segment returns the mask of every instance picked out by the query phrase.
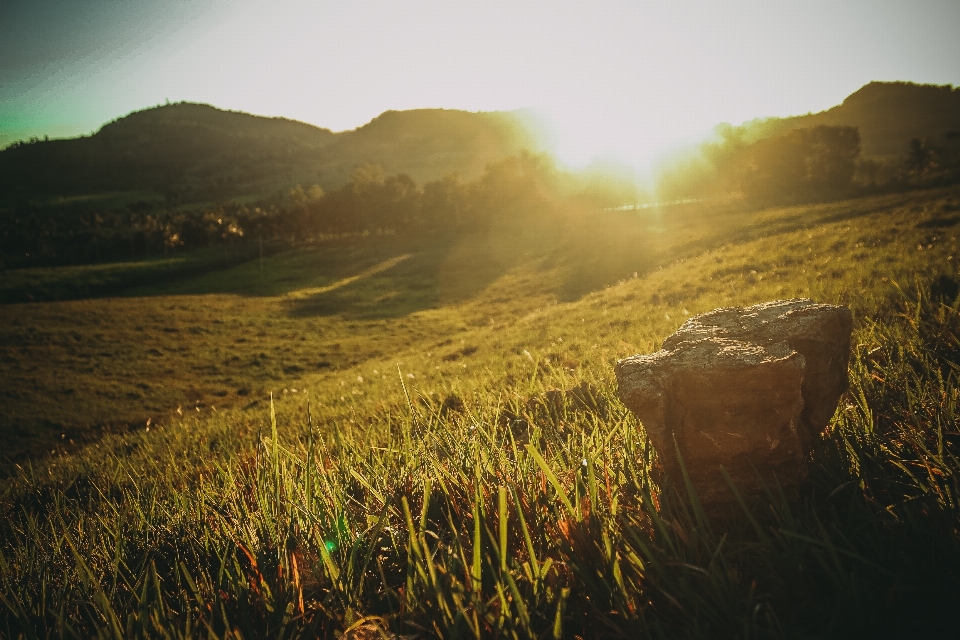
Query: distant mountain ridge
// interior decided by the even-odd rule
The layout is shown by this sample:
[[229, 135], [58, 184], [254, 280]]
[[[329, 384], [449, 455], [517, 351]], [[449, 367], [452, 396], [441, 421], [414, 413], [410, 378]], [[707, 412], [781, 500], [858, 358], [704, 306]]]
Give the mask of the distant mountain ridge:
[[[487, 164], [524, 150], [542, 150], [535, 133], [520, 113], [462, 111], [438, 109], [387, 111], [356, 130], [337, 132], [286, 118], [272, 118], [219, 109], [206, 104], [176, 103], [137, 111], [106, 124], [92, 136], [17, 144], [0, 151], [0, 213], [51, 205], [90, 210], [142, 206], [187, 207], [227, 201], [249, 201], [287, 192], [296, 185], [318, 185], [328, 190], [344, 185], [356, 167], [368, 163], [381, 165], [386, 175], [405, 173], [421, 184], [457, 171], [467, 181], [479, 175]], [[949, 133], [960, 131], [960, 88], [899, 82], [871, 82], [846, 98], [842, 104], [822, 112], [784, 118], [757, 119], [743, 124], [745, 142], [784, 135], [792, 130], [820, 125], [853, 126], [860, 130], [862, 158], [901, 163], [913, 138], [928, 138], [935, 143]]]
[[8, 202], [98, 192], [138, 192], [163, 199], [168, 205], [262, 196], [300, 184], [307, 186], [317, 184], [328, 189], [343, 185], [358, 164], [373, 163], [382, 165], [386, 173], [409, 173], [418, 183], [436, 179], [455, 171], [469, 178], [478, 175], [486, 164], [527, 148], [536, 149], [536, 142], [519, 120], [508, 113], [478, 113], [438, 109], [386, 112], [360, 128], [339, 133], [297, 121], [222, 110], [206, 104], [178, 103], [138, 111], [106, 124], [94, 135], [72, 139], [34, 142], [0, 150], [0, 189]]
[[795, 129], [824, 125], [833, 126], [854, 126], [860, 130], [862, 156], [869, 159], [893, 162], [900, 160], [908, 151], [912, 138], [927, 138], [934, 141], [942, 139], [947, 133], [960, 131], [960, 87], [955, 88], [950, 85], [925, 85], [906, 82], [871, 82], [850, 95], [839, 105], [818, 113], [782, 118], [757, 119], [744, 124], [747, 142], [783, 135]]
[[324, 144], [332, 141], [335, 135], [332, 131], [302, 122], [281, 117], [264, 117], [236, 111], [222, 110], [207, 104], [183, 102], [139, 110], [105, 124], [95, 135], [104, 138], [122, 139], [134, 135], [148, 136], [152, 130], [159, 131], [171, 126], [219, 131], [228, 135], [235, 135], [252, 139], [263, 138], [285, 139], [292, 142], [317, 142]]
[[452, 172], [458, 172], [465, 178], [477, 177], [489, 163], [526, 149], [536, 151], [540, 145], [518, 117], [506, 112], [472, 112], [438, 109], [419, 109], [404, 111], [387, 111], [360, 128], [340, 134], [326, 150], [326, 160], [321, 169], [336, 177], [339, 184], [345, 183], [353, 167], [359, 164], [372, 163], [381, 165], [386, 174], [407, 173], [420, 183], [440, 178]]

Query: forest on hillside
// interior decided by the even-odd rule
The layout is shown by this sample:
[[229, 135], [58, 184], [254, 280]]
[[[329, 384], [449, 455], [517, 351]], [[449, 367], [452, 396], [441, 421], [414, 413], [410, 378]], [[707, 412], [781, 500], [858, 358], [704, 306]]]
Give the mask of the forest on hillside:
[[861, 134], [857, 127], [823, 125], [794, 129], [784, 134], [750, 142], [749, 128], [725, 125], [717, 128], [719, 141], [703, 144], [697, 155], [679, 162], [665, 170], [659, 178], [658, 192], [663, 200], [736, 196], [749, 205], [761, 207], [827, 201], [854, 196], [949, 184], [960, 180], [960, 131], [951, 131], [938, 138], [912, 138], [896, 160], [877, 160], [861, 155]]
[[694, 154], [664, 166], [659, 177], [658, 190], [662, 200], [736, 195], [750, 205], [767, 206], [812, 202], [950, 183], [960, 178], [960, 88], [904, 82], [871, 82], [846, 98], [843, 103], [823, 112], [785, 118], [761, 118], [736, 126], [725, 124], [716, 126], [714, 140], [702, 144]]

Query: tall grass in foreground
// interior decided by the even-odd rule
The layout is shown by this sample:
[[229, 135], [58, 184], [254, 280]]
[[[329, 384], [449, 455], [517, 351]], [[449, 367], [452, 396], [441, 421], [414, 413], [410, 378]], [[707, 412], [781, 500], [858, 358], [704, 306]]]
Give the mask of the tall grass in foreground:
[[[492, 381], [473, 399], [424, 397], [410, 389], [363, 419], [315, 428], [311, 413], [297, 431], [303, 437], [283, 439], [273, 407], [262, 431], [249, 425], [211, 424], [202, 449], [187, 447], [186, 426], [167, 428], [164, 441], [132, 441], [70, 475], [30, 467], [6, 488], [0, 532], [0, 634], [10, 637], [161, 637], [274, 638], [403, 635], [418, 637], [848, 637], [922, 634], [955, 625], [960, 591], [960, 434], [957, 419], [960, 311], [918, 287], [857, 327], [849, 392], [813, 455], [811, 478], [797, 502], [787, 502], [774, 484], [766, 499], [719, 520], [708, 520], [678, 477], [655, 482], [656, 460], [640, 427], [603, 380], [585, 380], [546, 365], [506, 389]], [[137, 447], [152, 466], [132, 463]]]

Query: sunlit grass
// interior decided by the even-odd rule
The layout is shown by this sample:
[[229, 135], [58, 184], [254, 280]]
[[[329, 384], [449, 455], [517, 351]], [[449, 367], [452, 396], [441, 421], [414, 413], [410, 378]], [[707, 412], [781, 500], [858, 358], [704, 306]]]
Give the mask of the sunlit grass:
[[[320, 384], [333, 371], [404, 354], [433, 352], [428, 341], [463, 340], [495, 350], [505, 325], [537, 326], [537, 311], [560, 305], [549, 322], [568, 322], [566, 316], [625, 324], [618, 339], [640, 350], [664, 337], [688, 314], [725, 304], [739, 304], [796, 295], [861, 304], [866, 308], [886, 296], [891, 282], [950, 267], [955, 242], [948, 208], [952, 191], [890, 196], [808, 207], [749, 212], [720, 207], [694, 207], [655, 211], [566, 215], [546, 234], [492, 232], [460, 238], [436, 237], [423, 241], [385, 239], [301, 249], [232, 267], [167, 285], [127, 289], [124, 297], [4, 306], [0, 332], [0, 372], [6, 380], [1, 428], [9, 434], [8, 457], [23, 450], [40, 451], [86, 439], [89, 434], [166, 417], [181, 411], [246, 405], [270, 390]], [[326, 286], [407, 252], [413, 256], [391, 269], [324, 294], [291, 300], [291, 292]], [[590, 292], [636, 275], [638, 281], [608, 292], [611, 317], [596, 316]]]
[[[74, 454], [21, 465], [5, 483], [0, 569], [1, 631], [10, 636], [129, 636], [332, 637], [353, 626], [424, 636], [589, 637], [837, 637], [922, 634], [946, 625], [960, 589], [956, 399], [960, 313], [936, 299], [956, 280], [954, 231], [942, 205], [956, 194], [938, 192], [751, 214], [740, 227], [721, 217], [717, 229], [675, 232], [672, 261], [652, 247], [641, 259], [658, 262], [571, 302], [563, 302], [564, 261], [533, 252], [455, 306], [434, 302], [395, 318], [353, 319], [344, 307], [329, 316], [284, 315], [279, 301], [254, 297], [222, 298], [239, 323], [220, 332], [317, 326], [354, 350], [333, 371], [264, 379], [250, 408], [195, 408], [134, 433], [108, 436]], [[677, 483], [653, 482], [655, 459], [640, 426], [615, 397], [612, 363], [623, 355], [651, 351], [688, 316], [714, 307], [802, 295], [852, 306], [856, 320], [850, 391], [813, 455], [811, 480], [796, 503], [785, 502], [773, 485], [768, 500], [720, 521], [707, 521]], [[132, 313], [166, 303], [185, 318], [220, 298], [187, 296], [108, 301], [103, 311]], [[189, 347], [171, 369], [208, 357], [197, 339], [180, 336]], [[48, 332], [58, 322], [37, 307], [16, 309]], [[297, 341], [278, 339], [263, 350], [277, 360]]]

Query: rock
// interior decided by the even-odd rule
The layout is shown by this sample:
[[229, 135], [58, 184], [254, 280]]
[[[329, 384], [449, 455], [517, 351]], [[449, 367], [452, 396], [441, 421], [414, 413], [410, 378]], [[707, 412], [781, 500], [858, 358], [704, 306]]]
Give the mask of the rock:
[[641, 419], [666, 471], [677, 481], [680, 477], [677, 449], [700, 499], [705, 506], [726, 504], [735, 500], [719, 469], [723, 465], [742, 494], [756, 497], [763, 487], [757, 473], [771, 487], [774, 475], [781, 486], [791, 491], [807, 476], [807, 460], [814, 439], [827, 426], [846, 387], [852, 318], [848, 308], [815, 303], [807, 298], [765, 303], [749, 307], [722, 308], [691, 318], [663, 343], [663, 349], [653, 354], [632, 356], [616, 363], [620, 399]]

